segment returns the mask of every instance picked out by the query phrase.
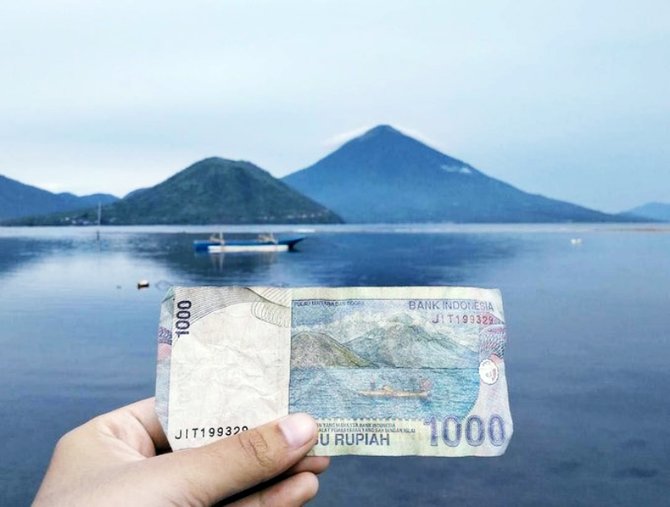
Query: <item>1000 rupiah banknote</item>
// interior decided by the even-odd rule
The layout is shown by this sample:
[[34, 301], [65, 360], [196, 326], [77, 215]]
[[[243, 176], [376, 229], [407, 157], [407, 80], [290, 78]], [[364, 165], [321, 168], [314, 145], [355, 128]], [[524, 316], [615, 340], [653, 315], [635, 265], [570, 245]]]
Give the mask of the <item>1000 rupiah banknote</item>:
[[506, 340], [505, 321], [500, 294], [498, 290], [452, 287], [353, 287], [349, 288], [179, 287], [170, 290], [163, 303], [158, 338], [157, 412], [173, 450], [203, 445], [213, 440], [235, 434], [292, 412], [308, 412], [319, 422], [319, 437], [313, 453], [317, 455], [367, 455], [494, 456], [503, 454], [514, 431], [508, 401], [504, 356]]

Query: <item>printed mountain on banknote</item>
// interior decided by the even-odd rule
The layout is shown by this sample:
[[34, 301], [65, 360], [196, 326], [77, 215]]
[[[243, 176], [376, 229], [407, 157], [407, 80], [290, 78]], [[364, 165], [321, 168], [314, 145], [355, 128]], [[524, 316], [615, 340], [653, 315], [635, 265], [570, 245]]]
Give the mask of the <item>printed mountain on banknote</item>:
[[173, 449], [197, 446], [235, 434], [292, 412], [308, 412], [318, 420], [320, 432], [314, 455], [358, 454], [363, 455], [491, 456], [503, 454], [514, 431], [508, 401], [504, 356], [506, 342], [505, 323], [500, 294], [498, 290], [452, 287], [354, 287], [350, 288], [178, 287], [170, 291], [163, 302], [158, 337], [157, 412]]

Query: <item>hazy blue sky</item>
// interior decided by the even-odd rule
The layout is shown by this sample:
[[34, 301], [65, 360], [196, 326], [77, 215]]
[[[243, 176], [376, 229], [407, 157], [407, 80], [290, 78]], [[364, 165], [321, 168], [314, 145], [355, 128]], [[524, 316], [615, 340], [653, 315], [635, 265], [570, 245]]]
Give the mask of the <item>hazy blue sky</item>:
[[85, 193], [104, 191], [121, 195], [138, 187], [153, 185], [200, 158], [213, 155], [250, 160], [280, 177], [327, 155], [349, 132], [383, 122], [417, 133], [434, 146], [520, 188], [614, 212], [650, 200], [670, 200], [670, 0], [457, 1], [223, 1], [21, 1], [0, 4], [0, 174], [52, 190]]

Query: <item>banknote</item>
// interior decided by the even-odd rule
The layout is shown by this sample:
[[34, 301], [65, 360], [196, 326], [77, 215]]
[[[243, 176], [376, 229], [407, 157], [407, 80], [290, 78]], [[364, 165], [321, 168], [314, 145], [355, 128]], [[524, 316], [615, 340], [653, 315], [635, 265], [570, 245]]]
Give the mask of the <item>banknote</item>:
[[508, 400], [505, 364], [506, 331], [501, 296], [499, 290], [461, 287], [352, 287], [330, 288], [218, 287], [175, 287], [168, 292], [162, 305], [158, 337], [158, 360], [156, 390], [156, 411], [173, 450], [203, 445], [244, 431], [290, 413], [307, 412], [318, 421], [319, 433], [313, 455], [346, 455], [498, 456], [504, 453], [514, 430]]

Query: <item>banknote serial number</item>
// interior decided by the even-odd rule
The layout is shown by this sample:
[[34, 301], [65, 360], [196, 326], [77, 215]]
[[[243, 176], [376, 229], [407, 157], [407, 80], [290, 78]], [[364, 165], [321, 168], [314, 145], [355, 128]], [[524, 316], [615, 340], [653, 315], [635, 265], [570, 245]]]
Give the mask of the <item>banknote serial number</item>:
[[449, 314], [437, 313], [430, 319], [433, 324], [445, 323], [454, 324], [475, 324], [487, 326], [499, 323], [498, 319], [492, 315], [472, 314]]
[[175, 315], [176, 319], [175, 324], [175, 333], [177, 337], [189, 334], [190, 323], [192, 302], [189, 300], [182, 300], [177, 303], [177, 311]]
[[242, 426], [224, 426], [196, 427], [181, 429], [175, 433], [174, 437], [176, 440], [185, 439], [211, 438], [235, 435], [241, 432], [249, 430], [248, 426], [244, 425]]

